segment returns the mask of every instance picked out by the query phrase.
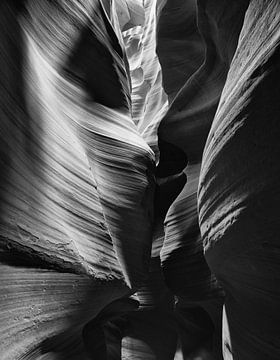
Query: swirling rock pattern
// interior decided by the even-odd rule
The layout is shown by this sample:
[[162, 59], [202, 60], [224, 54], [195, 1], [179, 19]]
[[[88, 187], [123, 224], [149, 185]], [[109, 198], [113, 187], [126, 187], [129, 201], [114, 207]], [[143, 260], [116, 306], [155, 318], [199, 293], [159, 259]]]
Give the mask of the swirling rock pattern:
[[222, 0], [28, 0], [14, 1], [3, 0], [0, 5], [0, 162], [0, 358], [4, 360], [94, 360], [145, 359], [155, 360], [204, 359], [226, 359], [279, 359], [278, 303], [279, 259], [277, 240], [279, 231], [279, 138], [279, 68], [280, 6], [277, 0], [226, 1]]
[[[1, 359], [39, 358], [46, 353], [48, 357], [77, 358], [79, 352], [74, 345], [62, 352], [64, 337], [69, 346], [77, 333], [106, 305], [116, 299], [131, 294], [130, 288], [137, 288], [147, 274], [152, 238], [154, 171], [154, 153], [140, 135], [129, 114], [130, 98], [128, 71], [122, 47], [100, 2], [74, 2], [28, 1], [22, 10], [5, 1], [1, 5], [1, 107], [1, 162], [2, 166], [1, 187], [1, 284], [1, 334]], [[62, 343], [50, 341], [53, 337], [63, 339]], [[81, 352], [79, 359], [86, 358], [85, 352]], [[98, 82], [104, 72], [102, 87]]]
[[157, 129], [162, 118], [166, 112], [168, 107], [168, 99], [162, 85], [162, 73], [160, 64], [156, 52], [156, 43], [157, 9], [158, 1], [145, 1], [142, 7], [143, 15], [142, 25], [135, 26], [123, 32], [123, 37], [129, 64], [132, 86], [132, 90], [131, 94], [132, 100], [132, 117], [137, 127], [140, 134], [153, 150], [157, 156], [156, 160], [158, 163], [158, 150]]
[[[205, 143], [219, 100], [230, 64], [237, 42], [239, 32], [243, 22], [246, 4], [239, 6], [233, 5], [228, 12], [225, 2], [197, 1], [197, 20], [201, 36], [199, 37], [195, 22], [190, 22], [189, 31], [191, 44], [198, 44], [194, 46], [189, 46], [189, 59], [195, 61], [191, 68], [188, 62], [185, 66], [185, 84], [174, 99], [167, 113], [161, 122], [159, 129], [159, 139], [164, 142], [160, 152], [168, 151], [169, 143], [178, 148], [176, 153], [174, 150], [174, 162], [178, 172], [183, 170], [183, 164], [180, 160], [182, 151], [188, 160], [188, 164], [185, 170], [187, 177], [187, 182], [182, 191], [170, 207], [165, 220], [165, 237], [161, 254], [162, 266], [167, 285], [179, 298], [178, 307], [187, 309], [181, 313], [189, 315], [188, 308], [197, 304], [203, 306], [216, 324], [220, 324], [222, 297], [222, 292], [207, 265], [203, 255], [203, 246], [200, 235], [197, 212], [197, 192], [202, 154]], [[193, 1], [184, 2], [184, 7], [188, 9], [189, 18], [196, 17], [196, 7]], [[192, 72], [199, 63], [197, 59], [202, 45], [205, 53], [204, 63], [192, 74]], [[166, 66], [163, 61], [163, 74], [174, 71]], [[168, 76], [164, 77], [168, 88]], [[217, 326], [217, 337], [221, 327]], [[159, 50], [159, 57], [163, 56]]]

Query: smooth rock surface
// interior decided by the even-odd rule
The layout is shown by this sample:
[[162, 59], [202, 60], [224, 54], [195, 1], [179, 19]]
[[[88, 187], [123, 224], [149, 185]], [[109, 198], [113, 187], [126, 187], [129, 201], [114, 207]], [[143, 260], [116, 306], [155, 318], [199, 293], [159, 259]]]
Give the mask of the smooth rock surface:
[[140, 135], [130, 115], [130, 90], [128, 68], [123, 46], [100, 2], [58, 2], [29, 0], [19, 9], [6, 0], [1, 3], [1, 71], [1, 191], [1, 296], [1, 338], [0, 353], [3, 360], [47, 358], [87, 359], [85, 344], [82, 340], [82, 330], [107, 304], [121, 297], [131, 295], [131, 288], [138, 287], [148, 273], [152, 236], [154, 172], [155, 164], [154, 153]]
[[280, 173], [279, 72], [280, 6], [277, 0], [56, 0], [3, 0], [0, 5], [0, 358], [4, 360], [183, 360], [220, 360], [223, 352], [225, 360], [275, 360], [280, 358], [279, 301], [279, 187]]
[[256, 359], [278, 359], [280, 355], [279, 306], [279, 229], [280, 223], [278, 206], [280, 198], [279, 192], [280, 169], [279, 164], [280, 148], [279, 144], [280, 128], [279, 122], [280, 108], [279, 104], [280, 86], [279, 48], [280, 30], [280, 5], [278, 1], [258, 1], [252, 0], [247, 10], [237, 49], [231, 65], [219, 105], [206, 145], [203, 158], [198, 199], [200, 224], [207, 260], [226, 292], [225, 307], [228, 325], [225, 329], [225, 339], [230, 334], [231, 343], [225, 344], [225, 359], [239, 359], [243, 360]]

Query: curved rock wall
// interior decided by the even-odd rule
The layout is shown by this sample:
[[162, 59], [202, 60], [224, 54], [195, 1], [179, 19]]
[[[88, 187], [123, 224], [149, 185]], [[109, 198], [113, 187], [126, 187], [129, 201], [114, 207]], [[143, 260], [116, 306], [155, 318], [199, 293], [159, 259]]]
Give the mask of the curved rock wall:
[[278, 140], [280, 135], [279, 116], [280, 112], [279, 101], [280, 90], [279, 86], [280, 72], [279, 63], [280, 15], [280, 6], [278, 1], [258, 1], [252, 0], [247, 11], [237, 49], [231, 65], [215, 118], [210, 131], [204, 153], [200, 178], [199, 198], [199, 212], [201, 229], [207, 260], [226, 292], [225, 311], [225, 318], [224, 347], [225, 359], [279, 359], [279, 354], [279, 277], [279, 186], [280, 174], [279, 161], [280, 149]]
[[279, 44], [280, 6], [276, 0], [227, 1], [221, 0], [58, 0], [2, 1], [0, 5], [0, 162], [0, 358], [4, 360], [85, 360], [152, 359], [156, 360], [209, 359], [225, 359], [279, 359], [278, 303], [279, 293], [278, 249], [279, 155]]
[[[161, 254], [162, 266], [167, 285], [179, 298], [179, 308], [187, 308], [199, 304], [207, 311], [216, 325], [217, 336], [219, 337], [222, 298], [223, 293], [209, 269], [204, 258], [197, 213], [197, 192], [203, 148], [215, 113], [237, 43], [240, 30], [242, 25], [247, 3], [239, 4], [232, 2], [230, 7], [225, 1], [197, 1], [197, 23], [202, 37], [199, 37], [194, 23], [192, 23], [192, 31], [188, 30], [196, 40], [196, 44], [204, 44], [204, 63], [191, 75], [189, 64], [185, 65], [185, 84], [174, 99], [167, 113], [161, 122], [159, 129], [159, 138], [162, 142], [161, 153], [168, 152], [171, 144], [177, 148], [172, 160], [178, 172], [182, 171], [185, 164], [180, 160], [183, 152], [188, 160], [188, 165], [184, 171], [187, 176], [186, 184], [181, 192], [169, 209], [165, 221], [165, 237]], [[197, 47], [189, 47], [188, 59], [197, 60]], [[196, 11], [193, 1], [184, 2], [184, 7], [188, 5], [189, 15]], [[164, 79], [169, 79], [165, 74], [173, 70], [167, 67], [162, 62]], [[158, 41], [160, 49], [161, 40], [160, 36]], [[163, 56], [159, 50], [159, 57]]]
[[[130, 116], [130, 88], [124, 51], [100, 3], [88, 1], [80, 5], [76, 2], [28, 1], [20, 11], [10, 2], [4, 0], [1, 4], [1, 167], [1, 326], [1, 359], [43, 358], [45, 353], [50, 358], [78, 359], [79, 349], [74, 346], [67, 348], [76, 334], [80, 352], [82, 347], [81, 330], [106, 305], [116, 299], [131, 294], [130, 288], [137, 288], [147, 275], [152, 239], [154, 168], [154, 153], [139, 134]], [[86, 358], [84, 349], [79, 358]], [[50, 339], [62, 339], [61, 343]]]

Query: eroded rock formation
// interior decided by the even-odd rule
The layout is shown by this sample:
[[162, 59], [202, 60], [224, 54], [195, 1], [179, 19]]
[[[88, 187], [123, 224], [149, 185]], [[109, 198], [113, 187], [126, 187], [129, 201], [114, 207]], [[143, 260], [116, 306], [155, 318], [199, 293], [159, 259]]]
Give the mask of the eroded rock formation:
[[15, 1], [3, 0], [0, 5], [0, 111], [1, 162], [0, 183], [0, 360], [93, 360], [146, 359], [152, 360], [207, 359], [227, 359], [253, 360], [279, 359], [279, 254], [277, 242], [279, 229], [279, 141], [279, 66], [280, 6], [277, 0], [226, 1], [222, 0], [29, 0]]
[[225, 332], [225, 359], [278, 359], [280, 342], [279, 321], [279, 286], [279, 211], [277, 207], [279, 200], [279, 180], [280, 174], [279, 161], [280, 149], [278, 140], [280, 133], [279, 116], [280, 74], [279, 70], [280, 6], [279, 1], [251, 1], [247, 10], [237, 48], [228, 75], [217, 112], [210, 131], [205, 149], [200, 177], [199, 208], [201, 230], [207, 259], [226, 292], [225, 308], [230, 339]]

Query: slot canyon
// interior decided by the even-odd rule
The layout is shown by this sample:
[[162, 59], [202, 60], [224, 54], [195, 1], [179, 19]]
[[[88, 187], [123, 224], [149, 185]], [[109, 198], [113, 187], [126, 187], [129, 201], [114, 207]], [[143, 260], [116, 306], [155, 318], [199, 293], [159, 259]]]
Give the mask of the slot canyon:
[[0, 255], [0, 360], [280, 360], [280, 14], [280, 0], [1, 0], [0, 5]]

